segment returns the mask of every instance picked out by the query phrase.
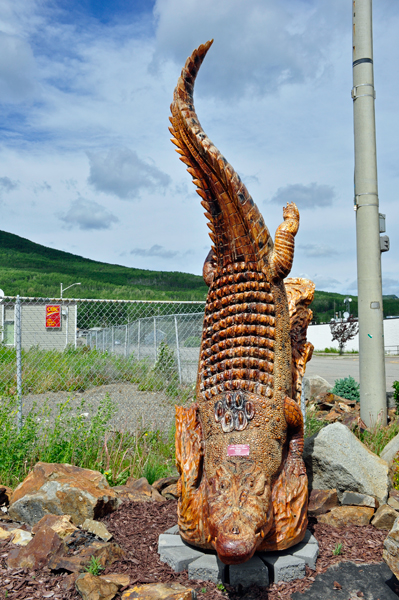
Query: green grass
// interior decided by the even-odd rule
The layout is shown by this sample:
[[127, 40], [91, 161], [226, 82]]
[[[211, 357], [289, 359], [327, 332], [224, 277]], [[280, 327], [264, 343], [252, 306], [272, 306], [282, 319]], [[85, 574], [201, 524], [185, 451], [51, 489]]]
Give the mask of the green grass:
[[104, 570], [105, 567], [102, 566], [99, 559], [93, 556], [92, 555], [90, 561], [88, 565], [85, 569], [85, 571], [95, 576], [99, 575], [102, 570]]
[[[26, 477], [30, 469], [39, 461], [51, 463], [66, 463], [100, 471], [105, 475], [110, 485], [124, 484], [129, 476], [138, 477], [149, 476], [152, 482], [157, 478], [171, 474], [175, 471], [174, 438], [174, 431], [167, 436], [158, 431], [139, 430], [133, 433], [127, 432], [111, 432], [110, 422], [115, 410], [113, 402], [107, 395], [95, 409], [83, 400], [77, 409], [72, 409], [69, 401], [57, 405], [53, 413], [47, 404], [41, 407], [34, 407], [25, 417], [20, 432], [16, 428], [17, 398], [4, 398], [0, 405], [0, 482], [13, 488]], [[85, 411], [91, 413], [88, 420], [84, 415]]]

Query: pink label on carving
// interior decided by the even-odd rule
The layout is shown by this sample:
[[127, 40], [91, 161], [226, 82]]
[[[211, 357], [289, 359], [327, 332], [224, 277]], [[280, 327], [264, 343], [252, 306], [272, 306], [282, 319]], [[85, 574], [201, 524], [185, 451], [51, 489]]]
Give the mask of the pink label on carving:
[[233, 445], [229, 445], [227, 449], [227, 455], [230, 456], [248, 456], [250, 452], [249, 451], [249, 445], [247, 444], [237, 444]]

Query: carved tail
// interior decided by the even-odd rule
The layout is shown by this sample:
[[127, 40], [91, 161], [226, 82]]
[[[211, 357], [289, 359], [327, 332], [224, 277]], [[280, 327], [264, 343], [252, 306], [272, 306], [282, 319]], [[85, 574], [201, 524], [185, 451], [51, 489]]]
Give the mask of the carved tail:
[[174, 92], [174, 100], [171, 106], [172, 117], [170, 119], [172, 125], [170, 129], [181, 160], [187, 165], [187, 170], [192, 176], [205, 209], [211, 231], [210, 236], [213, 243], [212, 249], [219, 267], [235, 262], [246, 261], [252, 262], [260, 260], [272, 249], [273, 243], [262, 216], [239, 176], [206, 135], [200, 124], [193, 105], [193, 94], [194, 82], [200, 66], [212, 42], [210, 41], [195, 50], [187, 60]]

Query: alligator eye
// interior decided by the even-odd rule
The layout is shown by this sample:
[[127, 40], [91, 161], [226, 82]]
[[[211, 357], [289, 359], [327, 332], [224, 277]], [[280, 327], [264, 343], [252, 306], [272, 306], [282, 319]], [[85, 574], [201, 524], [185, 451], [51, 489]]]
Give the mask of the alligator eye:
[[254, 417], [255, 413], [255, 409], [253, 404], [251, 401], [247, 401], [245, 405], [245, 413], [248, 419], [252, 419]]
[[216, 422], [220, 422], [220, 421], [224, 415], [225, 411], [224, 409], [221, 401], [218, 401], [215, 405], [215, 409], [214, 413]]
[[239, 411], [238, 410], [235, 416], [235, 429], [239, 431], [244, 430], [247, 425], [248, 422], [246, 417], [243, 411]]
[[230, 411], [226, 411], [226, 412], [221, 422], [223, 432], [227, 433], [231, 432], [234, 428], [234, 424], [233, 415]]

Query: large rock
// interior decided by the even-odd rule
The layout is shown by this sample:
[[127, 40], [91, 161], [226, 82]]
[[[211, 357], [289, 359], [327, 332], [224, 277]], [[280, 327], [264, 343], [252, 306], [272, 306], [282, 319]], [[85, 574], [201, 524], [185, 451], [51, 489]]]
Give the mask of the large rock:
[[364, 526], [368, 525], [374, 513], [373, 509], [369, 507], [362, 507], [340, 506], [332, 509], [329, 513], [318, 516], [318, 522], [336, 527], [345, 527], [349, 525], [360, 526]]
[[61, 539], [54, 530], [49, 527], [45, 526], [40, 529], [29, 543], [25, 546], [19, 549], [15, 548], [10, 551], [8, 557], [8, 568], [23, 568], [33, 570], [39, 570], [47, 566], [48, 562], [51, 557], [57, 556], [59, 552], [63, 550], [63, 544]]
[[82, 573], [77, 577], [75, 585], [77, 590], [84, 600], [113, 600], [115, 597], [119, 589], [117, 584], [111, 581], [107, 581], [97, 576], [95, 576], [89, 573]]
[[190, 588], [186, 588], [179, 583], [172, 582], [170, 583], [165, 583], [137, 585], [130, 589], [125, 591], [122, 595], [122, 600], [193, 600], [196, 596], [195, 591]]
[[327, 513], [329, 511], [333, 508], [338, 505], [337, 489], [329, 490], [323, 490], [313, 489], [310, 494], [309, 499], [308, 508], [308, 512], [309, 516], [315, 516]]
[[388, 466], [391, 466], [394, 458], [399, 451], [399, 434], [397, 434], [384, 448], [380, 454], [380, 458], [386, 462], [387, 462]]
[[108, 484], [105, 477], [99, 472], [65, 464], [55, 464], [38, 462], [24, 481], [17, 487], [12, 496], [9, 514], [13, 519], [34, 525], [48, 513], [59, 515], [70, 515], [74, 524], [79, 525], [87, 519], [97, 519], [115, 510], [120, 504], [117, 495]]
[[389, 484], [388, 467], [387, 463], [366, 448], [346, 426], [340, 423], [334, 423], [322, 429], [315, 435], [306, 439], [303, 457], [305, 461], [309, 482], [310, 489], [336, 489], [340, 500], [344, 491], [352, 491], [376, 497], [380, 504], [384, 504], [388, 498]]
[[317, 375], [309, 376], [310, 391], [310, 395], [312, 399], [319, 395], [328, 392], [333, 387], [328, 381], [321, 377]]
[[71, 521], [70, 515], [60, 515], [46, 514], [32, 529], [32, 533], [35, 534], [43, 527], [46, 526], [51, 528], [58, 534], [60, 538], [64, 538], [72, 533], [78, 529]]
[[399, 516], [395, 521], [392, 528], [384, 541], [383, 559], [387, 564], [396, 577], [399, 578]]
[[390, 530], [392, 527], [395, 521], [399, 514], [390, 506], [385, 504], [385, 505], [380, 506], [375, 514], [373, 519], [371, 522], [372, 525], [377, 528], [380, 529]]

